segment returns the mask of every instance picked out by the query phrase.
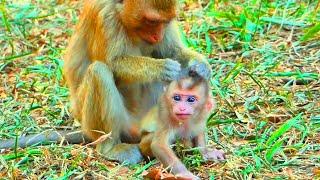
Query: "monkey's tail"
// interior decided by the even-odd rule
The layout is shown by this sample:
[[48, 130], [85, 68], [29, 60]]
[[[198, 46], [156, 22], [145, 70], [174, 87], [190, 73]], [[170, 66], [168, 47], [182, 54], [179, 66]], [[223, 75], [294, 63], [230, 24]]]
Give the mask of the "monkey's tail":
[[31, 146], [46, 145], [54, 143], [59, 143], [78, 144], [83, 143], [85, 144], [91, 142], [81, 131], [71, 131], [73, 130], [66, 131], [62, 131], [50, 130], [37, 134], [17, 137], [16, 139], [0, 140], [0, 149], [9, 149], [30, 147]]

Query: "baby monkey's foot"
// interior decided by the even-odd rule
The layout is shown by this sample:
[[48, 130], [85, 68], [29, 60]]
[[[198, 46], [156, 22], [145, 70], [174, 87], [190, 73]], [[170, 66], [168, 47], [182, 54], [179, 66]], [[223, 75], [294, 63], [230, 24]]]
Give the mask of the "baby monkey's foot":
[[203, 158], [207, 161], [221, 161], [226, 159], [225, 154], [222, 150], [212, 149], [207, 149], [202, 152]]

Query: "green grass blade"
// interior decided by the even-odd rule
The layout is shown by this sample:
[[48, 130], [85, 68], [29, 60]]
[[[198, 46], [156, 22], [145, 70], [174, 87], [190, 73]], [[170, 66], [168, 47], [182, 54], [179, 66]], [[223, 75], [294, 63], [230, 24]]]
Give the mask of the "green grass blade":
[[267, 141], [266, 144], [268, 146], [272, 145], [274, 142], [275, 141], [281, 136], [289, 130], [301, 119], [302, 115], [302, 113], [300, 113], [300, 114], [293, 118], [289, 120], [282, 125], [275, 131], [273, 132]]
[[306, 41], [314, 37], [315, 37], [316, 34], [320, 32], [320, 23], [319, 23], [314, 26], [306, 30], [308, 31], [302, 36], [301, 41]]
[[268, 149], [265, 154], [266, 160], [270, 163], [271, 163], [273, 158], [276, 153], [282, 150], [282, 145], [285, 139], [288, 139], [286, 138], [284, 139], [278, 140], [279, 141], [275, 142], [273, 146], [270, 146], [272, 147]]

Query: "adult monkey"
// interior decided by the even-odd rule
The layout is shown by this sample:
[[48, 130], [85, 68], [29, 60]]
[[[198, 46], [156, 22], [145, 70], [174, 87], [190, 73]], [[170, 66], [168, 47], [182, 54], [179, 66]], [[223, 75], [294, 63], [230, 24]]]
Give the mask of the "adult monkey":
[[109, 158], [122, 162], [135, 163], [139, 162], [142, 158], [137, 144], [126, 144], [130, 143], [138, 143], [140, 136], [138, 126], [139, 120], [155, 105], [162, 90], [162, 82], [173, 80], [178, 76], [181, 66], [191, 66], [200, 75], [208, 79], [211, 71], [203, 56], [186, 48], [180, 39], [175, 19], [177, 4], [176, 0], [86, 0], [77, 27], [66, 51], [64, 71], [67, 83], [70, 89], [73, 116], [80, 121], [84, 133], [93, 140], [98, 139], [104, 133], [112, 132], [112, 137], [100, 142], [97, 146], [98, 151]]

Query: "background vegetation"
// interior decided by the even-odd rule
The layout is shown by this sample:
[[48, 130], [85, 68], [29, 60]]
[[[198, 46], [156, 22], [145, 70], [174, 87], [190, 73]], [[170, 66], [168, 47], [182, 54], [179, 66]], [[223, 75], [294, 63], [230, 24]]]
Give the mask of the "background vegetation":
[[[228, 153], [226, 163], [205, 163], [196, 152], [190, 154], [177, 148], [184, 161], [193, 172], [205, 179], [250, 179], [254, 178], [279, 179], [320, 179], [320, 79], [320, 24], [319, 1], [277, 0], [273, 1], [261, 0], [186, 0], [181, 2], [180, 25], [185, 42], [192, 48], [207, 55], [214, 71], [211, 81], [212, 91], [218, 102], [218, 107], [208, 121], [209, 144], [215, 145]], [[77, 21], [82, 1], [70, 0], [1, 0], [0, 9], [0, 101], [0, 139], [14, 138], [21, 135], [42, 132], [49, 129], [73, 129], [73, 120], [69, 112], [68, 89], [65, 85], [62, 74], [63, 54], [74, 25]], [[1, 151], [0, 160], [0, 178], [9, 179], [31, 179], [42, 178], [49, 179], [88, 178], [119, 177], [131, 179], [142, 178], [141, 174], [151, 166], [159, 166], [158, 162], [144, 163], [129, 167], [106, 161], [91, 147], [76, 145], [49, 145], [49, 146]]]

